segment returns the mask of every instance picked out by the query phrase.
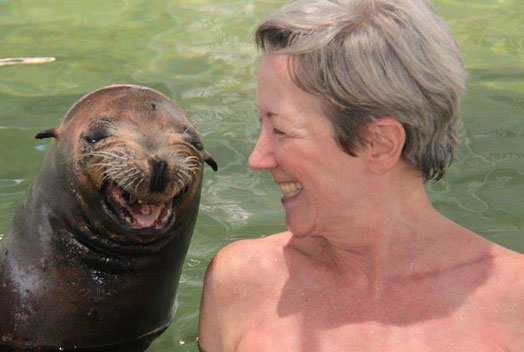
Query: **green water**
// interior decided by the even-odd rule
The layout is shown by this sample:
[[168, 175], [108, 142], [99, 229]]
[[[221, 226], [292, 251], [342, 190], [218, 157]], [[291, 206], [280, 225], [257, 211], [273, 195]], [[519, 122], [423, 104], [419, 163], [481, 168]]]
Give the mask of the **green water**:
[[[217, 250], [234, 240], [272, 233], [284, 229], [279, 191], [267, 174], [248, 171], [246, 161], [258, 133], [257, 113], [253, 103], [257, 54], [250, 36], [255, 24], [265, 15], [282, 4], [283, 0], [77, 0], [0, 0], [0, 57], [37, 56], [54, 56], [58, 61], [49, 64], [8, 66], [0, 67], [0, 235], [7, 230], [16, 208], [38, 167], [48, 143], [32, 139], [39, 130], [56, 126], [68, 107], [81, 96], [90, 91], [112, 83], [132, 83], [153, 87], [173, 98], [191, 117], [203, 135], [207, 149], [215, 156], [220, 168], [216, 174], [206, 168], [200, 214], [178, 291], [179, 308], [175, 322], [152, 346], [149, 351], [196, 351], [197, 322], [202, 280], [207, 264]], [[434, 205], [447, 216], [496, 242], [524, 253], [524, 61], [524, 0], [435, 0], [435, 7], [453, 30], [461, 47], [470, 76], [469, 89], [463, 108], [463, 140], [454, 164], [443, 181], [427, 186]]]

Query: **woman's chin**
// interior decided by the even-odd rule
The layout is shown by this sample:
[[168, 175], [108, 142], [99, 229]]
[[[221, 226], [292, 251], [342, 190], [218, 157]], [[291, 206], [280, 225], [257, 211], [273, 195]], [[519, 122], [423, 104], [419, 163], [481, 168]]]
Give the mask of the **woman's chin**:
[[307, 219], [298, 219], [294, 217], [294, 216], [287, 213], [286, 214], [286, 222], [285, 220], [287, 230], [297, 237], [303, 237], [311, 235], [311, 228], [307, 223]]

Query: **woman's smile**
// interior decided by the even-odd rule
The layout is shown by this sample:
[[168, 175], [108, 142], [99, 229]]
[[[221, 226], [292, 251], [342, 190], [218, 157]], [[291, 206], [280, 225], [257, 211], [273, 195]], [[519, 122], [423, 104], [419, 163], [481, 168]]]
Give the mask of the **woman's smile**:
[[279, 183], [280, 188], [283, 196], [282, 199], [284, 201], [287, 199], [291, 198], [299, 194], [303, 188], [302, 184], [298, 182], [287, 182], [283, 183]]

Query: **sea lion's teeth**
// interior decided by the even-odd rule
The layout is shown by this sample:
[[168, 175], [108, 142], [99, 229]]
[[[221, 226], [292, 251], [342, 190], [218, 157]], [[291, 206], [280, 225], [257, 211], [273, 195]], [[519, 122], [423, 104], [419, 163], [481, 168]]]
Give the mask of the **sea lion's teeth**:
[[149, 215], [151, 214], [153, 209], [152, 208], [152, 207], [148, 205], [145, 205], [140, 208], [140, 213], [144, 215]]
[[303, 188], [303, 186], [298, 182], [286, 182], [288, 183], [283, 183], [279, 184], [282, 193], [284, 197], [291, 197], [299, 193]]

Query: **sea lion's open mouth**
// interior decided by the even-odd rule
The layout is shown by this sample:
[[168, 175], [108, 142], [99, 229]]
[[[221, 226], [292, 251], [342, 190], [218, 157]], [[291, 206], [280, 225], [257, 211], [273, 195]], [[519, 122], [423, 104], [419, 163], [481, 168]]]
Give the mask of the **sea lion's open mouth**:
[[127, 192], [113, 183], [105, 183], [101, 191], [105, 195], [104, 200], [109, 211], [117, 218], [132, 228], [139, 229], [149, 228], [158, 229], [164, 228], [170, 221], [174, 215], [174, 205], [187, 191], [187, 187], [183, 189], [170, 201], [162, 203], [145, 202]]

